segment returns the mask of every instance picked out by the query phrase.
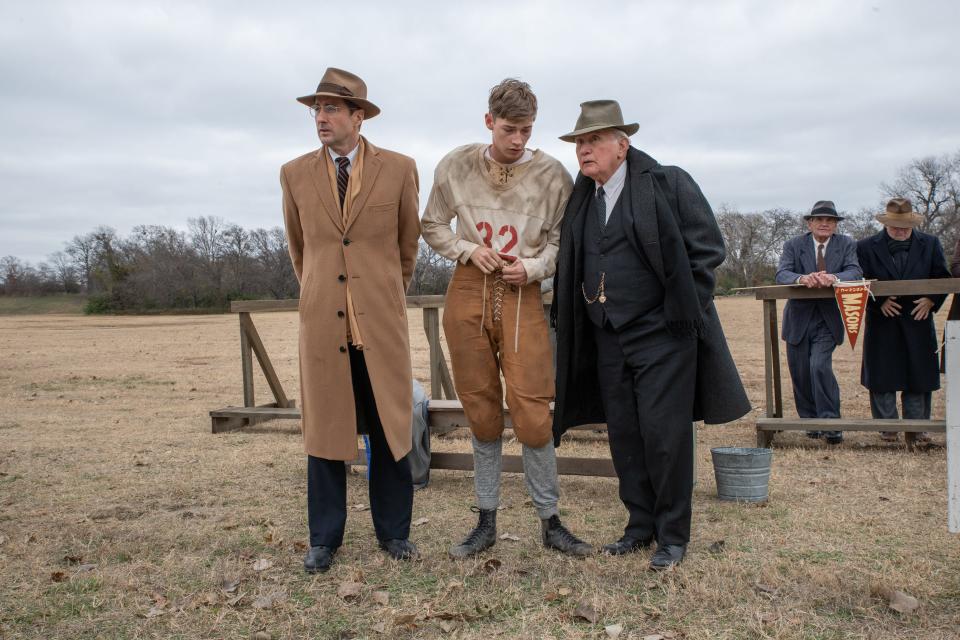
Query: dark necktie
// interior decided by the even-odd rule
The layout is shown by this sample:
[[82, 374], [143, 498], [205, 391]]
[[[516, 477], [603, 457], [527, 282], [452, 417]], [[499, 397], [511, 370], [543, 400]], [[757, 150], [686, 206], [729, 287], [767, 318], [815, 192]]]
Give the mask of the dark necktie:
[[596, 190], [596, 196], [595, 200], [597, 208], [598, 220], [600, 228], [604, 230], [606, 221], [605, 191], [602, 186]]
[[824, 253], [824, 243], [818, 243], [817, 258], [817, 270], [820, 272], [826, 272], [826, 267]]
[[342, 208], [344, 203], [349, 177], [347, 170], [350, 163], [349, 158], [342, 156], [335, 159], [338, 165], [337, 178], [337, 186], [341, 208]]

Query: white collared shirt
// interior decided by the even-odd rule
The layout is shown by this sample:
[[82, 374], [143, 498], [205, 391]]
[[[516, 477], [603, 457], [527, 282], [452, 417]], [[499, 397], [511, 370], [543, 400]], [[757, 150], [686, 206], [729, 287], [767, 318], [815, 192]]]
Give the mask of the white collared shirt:
[[349, 161], [347, 168], [347, 174], [351, 175], [354, 164], [354, 161], [359, 148], [359, 140], [357, 144], [346, 156], [342, 156], [338, 154], [330, 147], [327, 148], [330, 156], [334, 162], [334, 166], [338, 167], [336, 160], [340, 157], [347, 157]]
[[597, 188], [604, 190], [605, 204], [606, 209], [605, 216], [606, 221], [608, 222], [611, 214], [622, 191], [625, 183], [627, 164], [625, 159], [607, 182]]

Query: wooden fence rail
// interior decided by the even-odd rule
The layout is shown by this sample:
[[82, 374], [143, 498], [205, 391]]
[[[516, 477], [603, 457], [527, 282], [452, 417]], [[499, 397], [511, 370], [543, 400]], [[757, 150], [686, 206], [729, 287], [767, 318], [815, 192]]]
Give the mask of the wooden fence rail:
[[[759, 419], [756, 426], [757, 446], [769, 448], [776, 432], [787, 430], [827, 430], [904, 431], [908, 447], [912, 449], [917, 431], [944, 432], [946, 423], [942, 420], [878, 420], [868, 419], [842, 420], [783, 418], [782, 381], [780, 366], [777, 300], [828, 298], [834, 297], [833, 289], [773, 286], [752, 289], [756, 299], [764, 301], [762, 317], [764, 344], [766, 417]], [[947, 279], [884, 281], [871, 282], [871, 290], [876, 296], [955, 294], [960, 292], [960, 277]]]
[[[298, 299], [281, 300], [253, 300], [232, 302], [230, 311], [239, 315], [243, 406], [231, 406], [209, 412], [213, 433], [220, 433], [267, 421], [279, 419], [301, 419], [301, 413], [294, 400], [288, 399], [250, 314], [258, 313], [298, 311]], [[429, 347], [431, 398], [429, 411], [431, 431], [435, 436], [457, 428], [469, 426], [456, 393], [443, 349], [440, 333], [440, 310], [444, 305], [444, 295], [407, 296], [406, 305], [408, 309], [422, 309], [423, 324]], [[612, 461], [606, 458], [557, 457], [559, 474], [615, 477]], [[472, 454], [434, 452], [431, 458], [431, 468], [465, 470], [473, 470]], [[253, 360], [255, 355], [275, 401], [257, 406], [255, 398]], [[521, 456], [503, 456], [504, 471], [522, 472]], [[605, 429], [605, 425], [584, 425], [578, 429]], [[507, 428], [513, 428], [508, 411], [505, 418]], [[354, 464], [365, 464], [363, 452]], [[544, 313], [548, 311], [549, 301], [548, 297], [544, 303]]]

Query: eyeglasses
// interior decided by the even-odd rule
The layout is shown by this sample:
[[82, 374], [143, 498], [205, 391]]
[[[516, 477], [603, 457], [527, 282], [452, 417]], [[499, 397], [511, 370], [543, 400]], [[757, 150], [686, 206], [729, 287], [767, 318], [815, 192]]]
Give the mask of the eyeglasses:
[[331, 104], [325, 104], [323, 105], [316, 105], [309, 108], [309, 112], [314, 119], [321, 110], [326, 114], [331, 115], [335, 114], [342, 110], [345, 107]]

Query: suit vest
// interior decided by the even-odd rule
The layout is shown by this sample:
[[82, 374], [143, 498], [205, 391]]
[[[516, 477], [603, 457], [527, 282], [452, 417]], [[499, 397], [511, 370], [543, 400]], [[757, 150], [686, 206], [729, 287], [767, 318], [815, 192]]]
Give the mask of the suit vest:
[[[664, 293], [663, 287], [643, 253], [635, 251], [624, 230], [625, 226], [624, 202], [630, 197], [628, 180], [616, 203], [606, 224], [601, 228], [598, 212], [599, 207], [594, 196], [586, 214], [583, 248], [584, 263], [583, 272], [584, 276], [583, 289], [586, 299], [597, 300], [586, 306], [588, 316], [595, 325], [603, 326], [607, 321], [615, 330], [642, 316], [645, 329], [652, 331], [664, 327], [662, 312]], [[601, 303], [596, 296], [603, 273], [605, 302]]]

